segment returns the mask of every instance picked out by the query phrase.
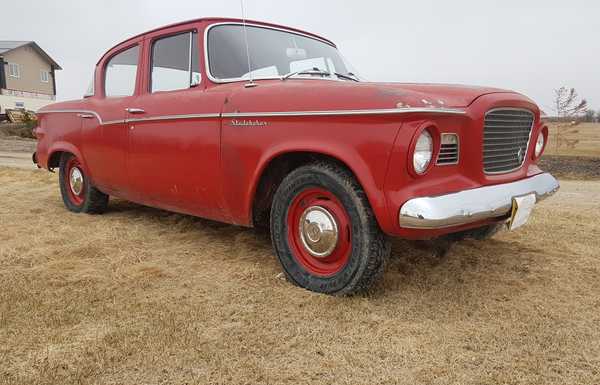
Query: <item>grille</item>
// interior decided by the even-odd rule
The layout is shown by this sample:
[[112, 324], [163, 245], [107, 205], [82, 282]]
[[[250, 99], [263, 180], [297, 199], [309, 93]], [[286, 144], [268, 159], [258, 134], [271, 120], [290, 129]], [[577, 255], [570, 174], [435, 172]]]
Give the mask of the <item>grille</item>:
[[534, 117], [533, 113], [527, 110], [515, 109], [497, 109], [489, 111], [485, 117], [483, 147], [483, 163], [484, 171], [489, 174], [504, 173], [512, 171], [521, 167], [527, 155], [527, 150], [534, 121]]
[[441, 144], [440, 151], [438, 156], [437, 165], [449, 165], [458, 164], [459, 152], [458, 136], [455, 134], [441, 134]]

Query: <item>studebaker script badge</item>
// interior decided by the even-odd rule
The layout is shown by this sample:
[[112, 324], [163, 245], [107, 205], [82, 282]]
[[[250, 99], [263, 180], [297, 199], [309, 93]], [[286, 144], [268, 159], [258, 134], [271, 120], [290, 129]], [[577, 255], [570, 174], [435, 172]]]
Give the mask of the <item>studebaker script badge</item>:
[[267, 126], [269, 122], [264, 121], [254, 120], [237, 120], [235, 119], [231, 121], [230, 125], [233, 126]]

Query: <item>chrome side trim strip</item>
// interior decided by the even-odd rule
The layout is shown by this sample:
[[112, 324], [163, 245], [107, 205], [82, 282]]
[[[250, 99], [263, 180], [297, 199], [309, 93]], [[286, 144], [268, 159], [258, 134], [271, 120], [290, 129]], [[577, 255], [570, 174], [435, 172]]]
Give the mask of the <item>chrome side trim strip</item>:
[[462, 109], [440, 108], [397, 108], [393, 109], [376, 109], [354, 110], [335, 110], [313, 111], [256, 112], [249, 112], [223, 113], [222, 118], [242, 118], [265, 117], [310, 116], [342, 116], [365, 115], [393, 115], [398, 114], [421, 113], [443, 114], [458, 115], [465, 115], [466, 111]]
[[198, 119], [219, 118], [222, 116], [218, 113], [211, 113], [209, 114], [200, 114], [170, 115], [151, 117], [138, 118], [126, 119], [125, 122], [127, 123], [159, 121], [170, 120]]
[[97, 112], [89, 110], [64, 109], [60, 110], [39, 111], [37, 113], [37, 115], [55, 113], [65, 113], [86, 114], [90, 114], [95, 116], [101, 124], [105, 124], [104, 123], [101, 117]]
[[221, 114], [217, 113], [201, 114], [191, 114], [171, 115], [151, 117], [140, 118], [124, 119], [107, 121], [103, 121], [101, 117], [97, 112], [89, 110], [78, 110], [64, 109], [60, 110], [41, 111], [37, 114], [64, 113], [71, 113], [78, 114], [79, 118], [83, 115], [93, 115], [99, 121], [100, 125], [104, 125], [121, 124], [133, 122], [155, 121], [170, 120], [194, 119], [215, 118], [220, 118]]
[[268, 117], [336, 116], [377, 115], [389, 115], [419, 113], [461, 115], [465, 115], [466, 111], [462, 109], [440, 108], [398, 108], [394, 109], [377, 109], [355, 110], [335, 110], [313, 111], [252, 112], [240, 113], [242, 112], [230, 113], [185, 114], [135, 118], [107, 121], [103, 121], [101, 117], [97, 112], [89, 110], [55, 110], [38, 112], [38, 114], [63, 113], [90, 114], [97, 118], [101, 125], [105, 125], [171, 120], [199, 119], [224, 118], [243, 118]]
[[497, 218], [509, 215], [512, 208], [512, 198], [531, 194], [535, 194], [538, 202], [554, 194], [560, 188], [559, 183], [550, 173], [545, 173], [514, 182], [477, 188], [434, 197], [420, 197], [409, 200], [401, 208], [399, 214], [399, 223], [401, 228], [418, 229], [438, 229], [462, 225], [492, 218]]
[[105, 126], [107, 125], [120, 124], [124, 124], [125, 122], [125, 120], [114, 120], [110, 121], [106, 121], [100, 124]]

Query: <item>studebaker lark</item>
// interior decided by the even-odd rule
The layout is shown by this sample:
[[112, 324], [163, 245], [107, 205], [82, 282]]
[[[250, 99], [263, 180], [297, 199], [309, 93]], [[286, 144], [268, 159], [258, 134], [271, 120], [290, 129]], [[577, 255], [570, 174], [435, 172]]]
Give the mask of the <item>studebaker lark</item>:
[[410, 239], [489, 237], [502, 227], [513, 229], [525, 224], [535, 204], [560, 188], [556, 179], [536, 166], [548, 140], [548, 129], [540, 119], [540, 110], [533, 101], [516, 92], [491, 88], [428, 84], [375, 83], [363, 80], [328, 39], [308, 32], [262, 22], [212, 18], [189, 21], [157, 29], [134, 37], [110, 49], [96, 64], [92, 85], [83, 99], [53, 104], [39, 111], [38, 142], [34, 160], [40, 167], [59, 170], [60, 191], [66, 208], [72, 212], [96, 214], [105, 211], [111, 196], [154, 207], [238, 225], [270, 228], [274, 250], [288, 279], [303, 288], [329, 294], [349, 294], [366, 290], [380, 277], [390, 253], [389, 236]]

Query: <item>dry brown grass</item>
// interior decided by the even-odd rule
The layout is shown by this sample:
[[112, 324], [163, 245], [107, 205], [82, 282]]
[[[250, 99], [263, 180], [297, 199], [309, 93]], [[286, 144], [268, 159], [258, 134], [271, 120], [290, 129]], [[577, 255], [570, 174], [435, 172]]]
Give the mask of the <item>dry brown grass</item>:
[[446, 258], [440, 260], [404, 241], [394, 241], [393, 256], [382, 283], [368, 296], [337, 298], [310, 293], [283, 281], [267, 235], [256, 231], [164, 212], [120, 201], [112, 202], [106, 216], [90, 216], [67, 213], [59, 197], [55, 176], [44, 172], [0, 168], [0, 384], [249, 384], [253, 383], [318, 384], [432, 383], [441, 384], [600, 384], [600, 182], [564, 182], [562, 192], [539, 206], [531, 223], [519, 232], [505, 233], [488, 242], [466, 241], [455, 246]]
[[570, 148], [564, 145], [557, 148], [556, 145], [556, 135], [557, 129], [556, 124], [551, 123], [549, 126], [549, 130], [550, 142], [546, 149], [545, 154], [552, 155], [575, 156], [581, 156], [600, 157], [600, 123], [583, 123], [571, 129], [573, 130], [577, 130], [577, 133], [565, 135], [565, 139], [570, 140], [577, 140], [579, 141], [574, 147]]

